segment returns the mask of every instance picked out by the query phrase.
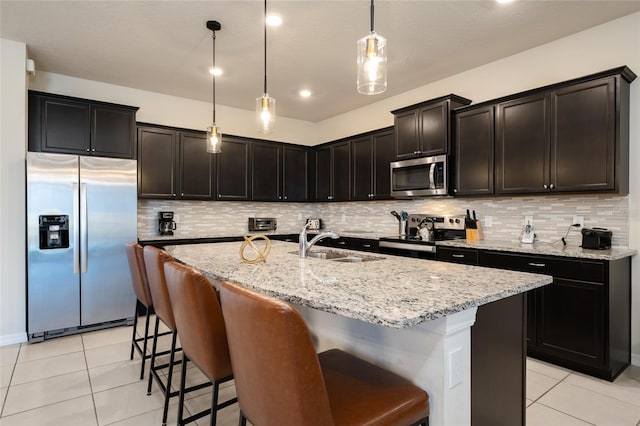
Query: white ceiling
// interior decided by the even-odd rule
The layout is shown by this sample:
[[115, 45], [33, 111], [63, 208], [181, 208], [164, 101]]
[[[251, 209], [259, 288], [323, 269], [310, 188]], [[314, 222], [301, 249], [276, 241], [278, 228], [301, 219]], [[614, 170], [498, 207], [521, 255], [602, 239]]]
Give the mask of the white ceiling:
[[[369, 0], [316, 1], [312, 0], [283, 1], [271, 0], [268, 5], [269, 12], [281, 14], [284, 22], [280, 27], [268, 30], [268, 93], [277, 100], [277, 115], [316, 122], [518, 52], [640, 10], [640, 0], [574, 0], [562, 1], [522, 0], [502, 5], [492, 0], [447, 0], [439, 1], [379, 0], [375, 2], [375, 30], [388, 39], [388, 90], [379, 96], [358, 95], [355, 88], [356, 72], [355, 63], [356, 41], [369, 32]], [[210, 102], [212, 98], [209, 69], [212, 59], [211, 32], [205, 26], [207, 20], [218, 20], [223, 28], [216, 33], [216, 61], [225, 74], [217, 79], [216, 103], [252, 110], [263, 89], [263, 2], [254, 0], [212, 1], [57, 1], [0, 0], [0, 37], [25, 42], [38, 70], [45, 71]], [[313, 91], [311, 99], [301, 99], [297, 93], [303, 87]], [[544, 66], [562, 66], [558, 64], [540, 64]]]

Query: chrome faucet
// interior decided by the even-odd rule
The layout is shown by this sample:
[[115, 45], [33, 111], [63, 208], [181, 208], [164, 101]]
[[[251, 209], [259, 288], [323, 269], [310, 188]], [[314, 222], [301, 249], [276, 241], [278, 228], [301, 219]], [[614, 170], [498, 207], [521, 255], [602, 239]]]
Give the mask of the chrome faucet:
[[325, 238], [329, 238], [336, 239], [340, 238], [339, 235], [334, 232], [329, 231], [323, 232], [315, 236], [311, 241], [307, 242], [307, 230], [310, 224], [306, 222], [299, 235], [299, 252], [300, 258], [306, 258], [307, 254], [311, 247], [319, 241]]

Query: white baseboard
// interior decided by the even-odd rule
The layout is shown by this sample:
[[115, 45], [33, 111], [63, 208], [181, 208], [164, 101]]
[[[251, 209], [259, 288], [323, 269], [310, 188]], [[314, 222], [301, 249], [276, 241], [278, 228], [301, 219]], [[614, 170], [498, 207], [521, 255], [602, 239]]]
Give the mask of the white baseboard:
[[20, 343], [27, 342], [27, 335], [26, 331], [21, 333], [17, 333], [5, 335], [0, 335], [0, 346], [4, 346], [14, 344]]
[[631, 356], [631, 364], [635, 366], [640, 366], [640, 353], [632, 353]]

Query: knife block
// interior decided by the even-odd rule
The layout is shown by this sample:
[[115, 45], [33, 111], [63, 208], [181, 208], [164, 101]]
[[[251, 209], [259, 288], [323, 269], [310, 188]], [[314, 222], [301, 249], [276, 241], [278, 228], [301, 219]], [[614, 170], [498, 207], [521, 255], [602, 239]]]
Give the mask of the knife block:
[[476, 225], [476, 229], [466, 229], [466, 240], [470, 242], [482, 240], [483, 238], [483, 234], [481, 226], [480, 221], [475, 221]]

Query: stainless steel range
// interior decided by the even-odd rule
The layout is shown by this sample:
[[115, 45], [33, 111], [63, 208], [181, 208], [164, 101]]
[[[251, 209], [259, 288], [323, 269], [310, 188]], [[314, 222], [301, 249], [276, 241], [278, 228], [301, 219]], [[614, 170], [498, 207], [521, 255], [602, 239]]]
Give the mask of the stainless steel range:
[[459, 215], [409, 214], [407, 225], [407, 231], [406, 236], [395, 236], [381, 237], [379, 241], [379, 250], [381, 253], [411, 257], [430, 259], [435, 259], [436, 255], [436, 242], [445, 240], [462, 239], [466, 238], [465, 223], [465, 215]]

